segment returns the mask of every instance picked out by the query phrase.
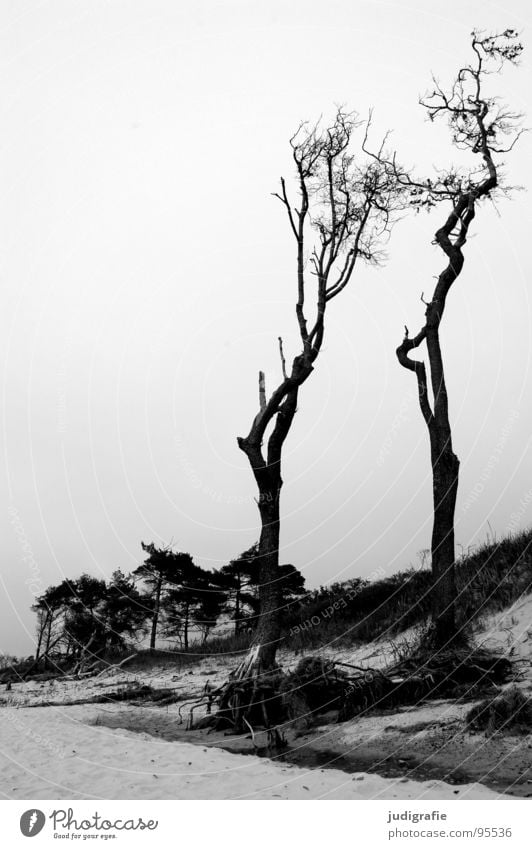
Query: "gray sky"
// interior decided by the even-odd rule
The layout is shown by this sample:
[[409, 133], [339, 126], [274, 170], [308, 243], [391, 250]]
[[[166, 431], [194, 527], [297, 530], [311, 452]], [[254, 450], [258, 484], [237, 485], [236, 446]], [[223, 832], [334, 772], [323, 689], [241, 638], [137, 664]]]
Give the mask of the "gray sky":
[[[281, 375], [276, 338], [283, 335], [287, 357], [296, 353], [294, 248], [281, 205], [271, 197], [281, 174], [292, 178], [289, 138], [301, 119], [314, 119], [341, 103], [364, 114], [374, 106], [376, 133], [390, 127], [402, 160], [425, 170], [455, 159], [445, 128], [429, 124], [416, 98], [428, 88], [432, 70], [444, 84], [468, 57], [471, 28], [522, 28], [527, 53], [521, 66], [493, 83], [514, 108], [530, 114], [530, 13], [524, 0], [504, 3], [340, 0], [292, 2], [120, 0], [4, 1], [0, 5], [1, 280], [0, 339], [3, 375], [2, 563], [0, 649], [17, 653], [33, 651], [32, 593], [84, 570], [107, 577], [118, 566], [129, 571], [141, 561], [140, 540], [173, 541], [206, 566], [220, 566], [258, 538], [254, 483], [235, 437], [246, 433], [257, 408], [257, 371], [263, 368], [270, 388]], [[392, 234], [389, 263], [379, 271], [359, 269], [346, 292], [330, 303], [323, 351], [313, 376], [300, 392], [299, 410], [286, 446], [283, 499], [282, 559], [301, 568], [310, 585], [406, 567], [431, 540], [431, 484], [427, 438], [417, 407], [412, 376], [398, 366], [394, 352], [406, 324], [415, 332], [424, 321], [420, 293], [429, 293], [444, 261], [431, 239], [444, 211], [403, 221]], [[484, 206], [475, 220], [466, 250], [466, 265], [449, 298], [443, 334], [455, 443], [462, 471], [456, 537], [465, 548], [485, 538], [490, 526], [498, 534], [532, 523], [531, 415], [530, 193], [520, 192], [510, 201]], [[530, 187], [531, 138], [527, 135], [507, 160], [509, 181]]]

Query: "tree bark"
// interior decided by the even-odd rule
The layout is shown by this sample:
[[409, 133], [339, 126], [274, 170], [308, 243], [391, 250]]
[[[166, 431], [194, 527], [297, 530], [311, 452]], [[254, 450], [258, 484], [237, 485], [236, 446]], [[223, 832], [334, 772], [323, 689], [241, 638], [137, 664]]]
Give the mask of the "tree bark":
[[252, 645], [259, 648], [258, 661], [262, 669], [272, 668], [275, 664], [275, 658], [281, 631], [280, 594], [278, 569], [279, 565], [280, 517], [280, 494], [282, 483], [280, 476], [271, 475], [278, 478], [270, 489], [261, 491], [259, 497], [259, 509], [261, 520], [261, 531], [259, 545], [260, 584], [259, 589], [259, 618]]

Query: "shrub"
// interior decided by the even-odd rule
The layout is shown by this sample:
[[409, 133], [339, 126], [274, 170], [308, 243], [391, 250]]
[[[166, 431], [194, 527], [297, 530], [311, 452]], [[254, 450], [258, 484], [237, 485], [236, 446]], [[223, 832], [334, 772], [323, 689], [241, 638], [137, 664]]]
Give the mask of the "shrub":
[[473, 731], [484, 730], [488, 735], [498, 732], [513, 734], [529, 734], [532, 727], [532, 699], [526, 696], [521, 689], [513, 685], [496, 698], [488, 699], [481, 702], [469, 711], [466, 718], [468, 727]]

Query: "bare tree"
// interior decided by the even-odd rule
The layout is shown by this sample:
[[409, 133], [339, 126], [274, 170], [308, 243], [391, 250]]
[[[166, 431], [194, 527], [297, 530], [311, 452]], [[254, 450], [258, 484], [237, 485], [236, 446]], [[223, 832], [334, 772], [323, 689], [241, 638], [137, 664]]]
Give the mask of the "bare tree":
[[[355, 116], [339, 109], [331, 126], [324, 128], [302, 124], [290, 141], [295, 165], [299, 199], [297, 208], [289, 198], [285, 181], [281, 179], [280, 192], [275, 195], [285, 207], [291, 232], [296, 244], [297, 298], [295, 309], [301, 349], [287, 367], [282, 339], [278, 339], [282, 378], [268, 398], [264, 373], [260, 371], [258, 384], [259, 406], [247, 436], [238, 438], [238, 445], [248, 458], [258, 489], [258, 506], [261, 523], [259, 546], [260, 576], [260, 616], [250, 653], [234, 675], [240, 677], [273, 667], [280, 634], [279, 537], [282, 451], [296, 412], [300, 388], [312, 372], [323, 343], [327, 304], [346, 288], [358, 261], [376, 264], [383, 257], [382, 248], [399, 207], [397, 181], [393, 173], [379, 161], [362, 153], [362, 161], [358, 161], [349, 149], [355, 131], [363, 125]], [[309, 322], [307, 304], [310, 289], [314, 304], [313, 317]], [[309, 274], [314, 278], [313, 286], [309, 285]]]
[[[442, 201], [450, 202], [451, 208], [446, 220], [436, 232], [434, 242], [446, 256], [446, 266], [439, 275], [430, 301], [426, 303], [425, 322], [418, 334], [411, 338], [407, 329], [397, 352], [399, 363], [416, 375], [420, 409], [428, 430], [432, 465], [434, 518], [431, 547], [431, 560], [434, 579], [433, 596], [433, 645], [440, 647], [454, 643], [461, 636], [456, 611], [455, 555], [454, 519], [459, 477], [459, 461], [454, 451], [439, 331], [449, 291], [464, 266], [464, 248], [470, 227], [480, 203], [508, 191], [502, 180], [500, 155], [510, 151], [519, 137], [521, 116], [509, 110], [494, 96], [485, 94], [486, 77], [500, 72], [505, 63], [518, 63], [522, 50], [516, 31], [508, 29], [499, 35], [485, 36], [477, 32], [472, 33], [473, 62], [459, 69], [450, 91], [445, 91], [435, 82], [434, 90], [419, 102], [427, 109], [430, 120], [443, 118], [447, 121], [455, 148], [471, 152], [480, 158], [480, 166], [466, 174], [455, 169], [439, 174], [435, 180], [417, 181], [397, 167], [393, 160], [387, 164], [400, 182], [411, 189], [411, 201], [414, 205], [431, 207]], [[410, 354], [425, 342], [428, 358], [429, 380], [424, 362], [412, 358]], [[433, 401], [429, 398], [429, 382]]]

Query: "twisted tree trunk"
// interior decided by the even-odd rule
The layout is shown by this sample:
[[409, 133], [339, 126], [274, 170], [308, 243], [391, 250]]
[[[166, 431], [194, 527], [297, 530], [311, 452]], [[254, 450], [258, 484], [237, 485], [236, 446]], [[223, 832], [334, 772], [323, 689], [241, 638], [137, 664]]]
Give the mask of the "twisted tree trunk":
[[[248, 458], [259, 490], [257, 502], [261, 521], [261, 530], [258, 549], [259, 569], [259, 617], [250, 652], [235, 674], [265, 672], [274, 667], [276, 653], [281, 633], [279, 569], [280, 515], [280, 496], [283, 483], [281, 473], [282, 448], [296, 412], [299, 386], [313, 370], [309, 362], [305, 368], [300, 358], [296, 358], [291, 378], [286, 378], [282, 403], [276, 407], [276, 421], [268, 441], [266, 459], [262, 452], [263, 421], [260, 412], [247, 438], [238, 438], [238, 445]], [[264, 399], [264, 378], [261, 372], [259, 379], [259, 391]], [[261, 400], [261, 412], [267, 410]]]
[[[410, 186], [414, 203], [433, 205], [441, 201], [452, 201], [452, 211], [435, 235], [435, 242], [447, 257], [447, 265], [438, 277], [431, 302], [427, 304], [425, 326], [410, 340], [407, 327], [404, 340], [397, 350], [399, 363], [416, 374], [420, 408], [429, 431], [433, 480], [434, 516], [432, 544], [434, 642], [442, 648], [463, 638], [456, 613], [454, 518], [459, 476], [459, 462], [453, 450], [444, 372], [439, 336], [439, 328], [450, 288], [462, 271], [464, 260], [463, 250], [478, 203], [492, 194], [499, 184], [498, 166], [492, 157], [511, 151], [521, 134], [521, 116], [501, 104], [498, 97], [484, 94], [484, 79], [501, 70], [504, 63], [517, 64], [523, 49], [515, 30], [507, 29], [497, 34], [484, 36], [476, 30], [472, 34], [473, 63], [461, 67], [447, 93], [436, 83], [433, 91], [419, 102], [426, 107], [430, 119], [444, 118], [448, 123], [453, 143], [459, 150], [468, 150], [482, 159], [482, 166], [465, 175], [455, 168], [433, 180], [418, 182], [396, 171], [395, 159], [387, 164], [405, 186]], [[424, 340], [427, 346], [433, 402], [431, 409], [424, 363], [409, 358], [408, 353], [421, 345]]]
[[[402, 343], [396, 353], [401, 365], [415, 373], [418, 384], [419, 405], [429, 433], [433, 487], [433, 526], [431, 546], [432, 569], [434, 580], [432, 593], [433, 640], [436, 647], [441, 648], [459, 641], [461, 636], [456, 614], [455, 554], [454, 519], [459, 479], [459, 460], [453, 450], [447, 391], [439, 335], [439, 330], [449, 290], [463, 269], [464, 259], [462, 248], [466, 241], [468, 230], [475, 213], [475, 202], [479, 196], [476, 190], [460, 196], [446, 222], [436, 233], [435, 240], [447, 257], [449, 262], [439, 276], [432, 300], [427, 304], [425, 325], [415, 338], [409, 338], [407, 329]], [[409, 352], [421, 345], [424, 340], [427, 347], [433, 402], [432, 408], [429, 400], [426, 370], [423, 362], [410, 359]]]

